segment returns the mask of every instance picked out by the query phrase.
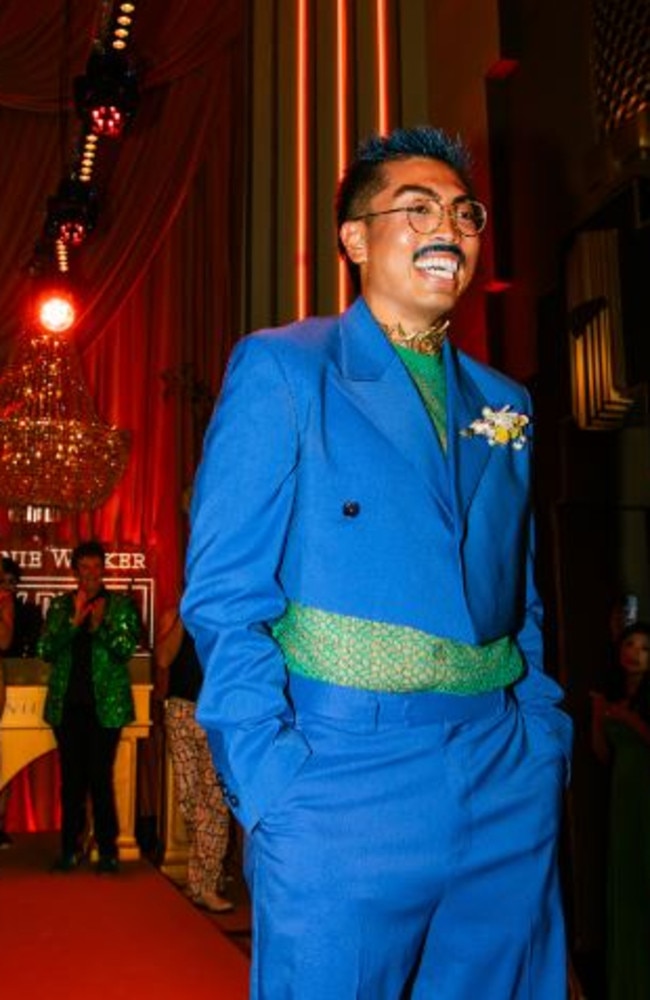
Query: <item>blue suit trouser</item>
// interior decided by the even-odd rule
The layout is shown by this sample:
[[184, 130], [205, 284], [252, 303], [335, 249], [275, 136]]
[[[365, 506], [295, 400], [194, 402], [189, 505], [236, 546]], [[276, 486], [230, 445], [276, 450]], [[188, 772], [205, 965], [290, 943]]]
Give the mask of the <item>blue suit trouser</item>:
[[466, 697], [430, 694], [396, 695], [364, 692], [294, 677], [290, 689], [298, 726], [313, 752], [284, 795], [247, 838], [246, 871], [253, 902], [253, 951], [251, 1000], [491, 1000], [565, 1000], [566, 968], [564, 926], [557, 867], [557, 844], [565, 770], [562, 752], [539, 717], [525, 717], [513, 697], [504, 692]]

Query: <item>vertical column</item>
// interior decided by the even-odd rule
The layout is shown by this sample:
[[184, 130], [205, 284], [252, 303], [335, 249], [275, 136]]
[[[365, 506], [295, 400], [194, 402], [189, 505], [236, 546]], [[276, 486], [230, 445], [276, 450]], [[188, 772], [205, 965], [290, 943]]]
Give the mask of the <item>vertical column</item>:
[[399, 86], [393, 113], [397, 122], [407, 127], [426, 124], [437, 124], [430, 120], [428, 94], [428, 69], [432, 60], [429, 55], [430, 44], [427, 35], [426, 7], [428, 0], [400, 0], [396, 17], [396, 50], [394, 58], [399, 62]]
[[310, 200], [312, 195], [311, 173], [312, 163], [312, 105], [311, 96], [312, 86], [310, 34], [311, 28], [311, 13], [309, 0], [296, 0], [295, 14], [297, 23], [295, 60], [296, 64], [296, 100], [295, 104], [296, 154], [296, 315], [298, 319], [304, 318], [311, 310], [311, 290], [312, 260], [310, 234], [311, 230]]
[[139, 859], [140, 851], [135, 837], [137, 770], [137, 742], [135, 737], [126, 726], [119, 741], [114, 768], [114, 785], [119, 827], [119, 833], [117, 843], [120, 859], [124, 861]]
[[391, 126], [391, 94], [393, 79], [392, 69], [395, 63], [391, 57], [394, 48], [391, 44], [394, 40], [394, 33], [390, 31], [389, 16], [389, 0], [375, 0], [375, 35], [377, 51], [377, 67], [376, 84], [377, 96], [376, 129], [381, 134], [387, 133]]
[[[354, 121], [353, 109], [348, 97], [350, 91], [352, 74], [349, 65], [351, 28], [348, 3], [344, 0], [337, 0], [336, 21], [336, 159], [336, 183], [340, 179], [350, 158], [350, 142], [351, 128]], [[344, 259], [338, 255], [336, 280], [337, 296], [336, 308], [339, 312], [345, 309], [351, 297], [351, 292], [347, 267]]]
[[[277, 215], [277, 223], [272, 261], [276, 286], [275, 300], [277, 312], [273, 322], [287, 322], [297, 319], [299, 306], [298, 291], [299, 260], [298, 255], [298, 204], [297, 200], [299, 151], [297, 130], [298, 82], [298, 40], [299, 14], [304, 0], [277, 0], [276, 8], [275, 45], [277, 81], [275, 113], [277, 145], [275, 151], [275, 190], [273, 194]], [[307, 94], [300, 99], [307, 101]]]
[[338, 180], [359, 139], [374, 131], [385, 132], [396, 124], [426, 120], [427, 92], [421, 81], [427, 65], [424, 31], [426, 0], [253, 0], [251, 50], [249, 186], [245, 264], [245, 324], [248, 329], [288, 322], [312, 312], [331, 313], [344, 308], [351, 296], [345, 266], [337, 257], [334, 200]]
[[339, 263], [337, 254], [334, 197], [339, 171], [339, 128], [342, 106], [347, 106], [349, 94], [342, 98], [338, 85], [339, 61], [339, 44], [338, 31], [340, 7], [350, 5], [337, 0], [316, 0], [310, 40], [310, 50], [314, 68], [310, 129], [311, 136], [312, 198], [308, 208], [312, 221], [313, 312], [327, 315], [336, 311], [335, 291]]
[[275, 50], [276, 0], [253, 0], [253, 12], [251, 16], [249, 102], [247, 201], [245, 215], [243, 306], [242, 312], [244, 329], [248, 331], [275, 322], [277, 317], [277, 278], [275, 264], [277, 237], [277, 224], [276, 183], [278, 147], [276, 114], [277, 96], [277, 55]]

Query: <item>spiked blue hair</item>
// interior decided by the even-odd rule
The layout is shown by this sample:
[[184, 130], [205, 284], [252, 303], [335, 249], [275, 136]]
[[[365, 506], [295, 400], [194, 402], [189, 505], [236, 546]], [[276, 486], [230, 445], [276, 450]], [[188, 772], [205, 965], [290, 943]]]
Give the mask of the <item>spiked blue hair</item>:
[[[359, 146], [356, 158], [349, 166], [339, 184], [336, 201], [337, 231], [347, 219], [363, 214], [371, 198], [384, 187], [383, 165], [387, 162], [412, 158], [428, 158], [444, 163], [454, 170], [465, 187], [472, 194], [471, 174], [471, 158], [467, 148], [458, 136], [452, 137], [441, 129], [427, 126], [418, 126], [411, 128], [398, 128], [386, 135], [372, 135]], [[358, 291], [358, 267], [348, 260], [348, 265], [353, 282]], [[339, 252], [346, 258], [345, 250], [339, 238]]]

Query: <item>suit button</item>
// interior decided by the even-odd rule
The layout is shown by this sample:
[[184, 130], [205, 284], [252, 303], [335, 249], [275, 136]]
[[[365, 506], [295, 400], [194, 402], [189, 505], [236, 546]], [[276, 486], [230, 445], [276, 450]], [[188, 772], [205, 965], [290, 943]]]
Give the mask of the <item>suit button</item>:
[[237, 795], [232, 793], [228, 795], [228, 801], [231, 807], [236, 808], [239, 804], [239, 800]]
[[343, 505], [342, 512], [345, 517], [349, 517], [353, 518], [357, 516], [360, 512], [360, 504], [356, 501], [346, 501]]

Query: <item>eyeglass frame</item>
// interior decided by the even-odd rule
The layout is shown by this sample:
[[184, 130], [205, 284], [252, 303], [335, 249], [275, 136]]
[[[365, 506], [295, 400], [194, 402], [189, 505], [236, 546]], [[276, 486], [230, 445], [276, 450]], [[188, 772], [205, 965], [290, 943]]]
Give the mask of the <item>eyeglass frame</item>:
[[[467, 238], [476, 238], [486, 229], [488, 215], [486, 206], [481, 202], [470, 197], [462, 196], [448, 204], [430, 195], [421, 197], [419, 205], [412, 205], [395, 207], [388, 209], [365, 213], [352, 217], [347, 221], [363, 221], [367, 219], [406, 211], [408, 224], [417, 235], [432, 235], [440, 229], [447, 213], [456, 231]], [[483, 215], [482, 227], [474, 233], [465, 233], [460, 227], [457, 220], [455, 210], [458, 206], [468, 204], [477, 205], [481, 208]], [[412, 214], [425, 214], [418, 211], [419, 206], [431, 202], [440, 209], [439, 221], [432, 229], [425, 232], [416, 229], [412, 221]]]

